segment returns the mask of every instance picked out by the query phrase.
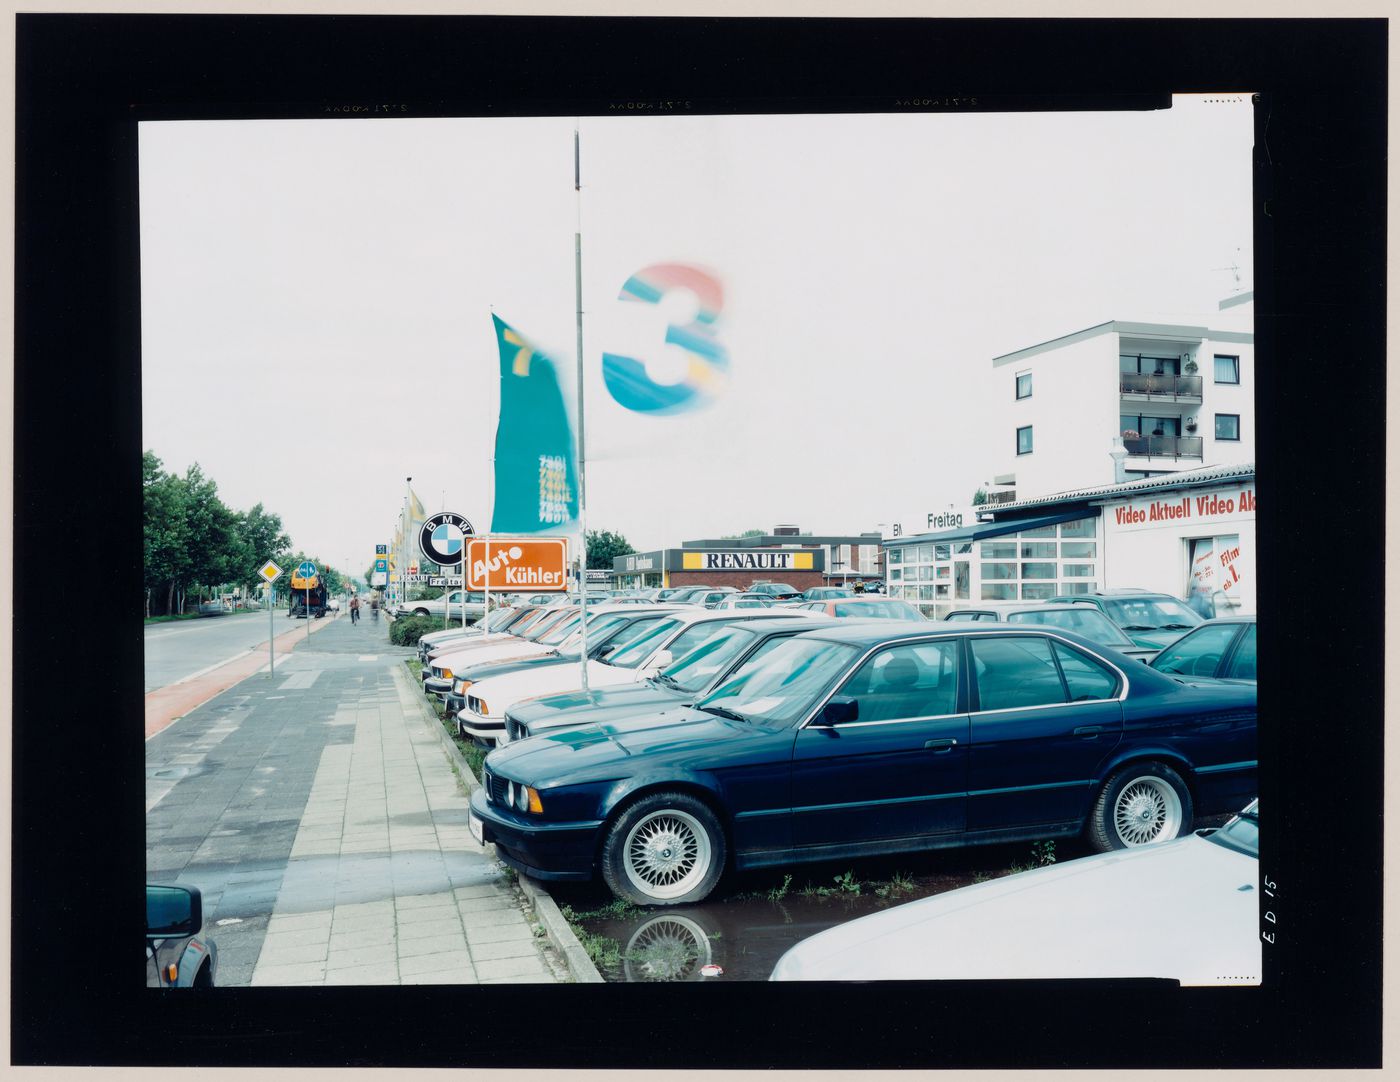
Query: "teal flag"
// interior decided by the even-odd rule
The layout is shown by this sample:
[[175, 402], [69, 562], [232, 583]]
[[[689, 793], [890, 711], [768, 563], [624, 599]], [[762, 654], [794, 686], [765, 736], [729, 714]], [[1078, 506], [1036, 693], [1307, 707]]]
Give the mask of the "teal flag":
[[553, 362], [537, 350], [518, 332], [493, 314], [500, 354], [501, 396], [495, 448], [495, 493], [491, 532], [498, 534], [551, 532], [562, 534], [578, 524], [578, 491], [575, 443], [569, 415]]

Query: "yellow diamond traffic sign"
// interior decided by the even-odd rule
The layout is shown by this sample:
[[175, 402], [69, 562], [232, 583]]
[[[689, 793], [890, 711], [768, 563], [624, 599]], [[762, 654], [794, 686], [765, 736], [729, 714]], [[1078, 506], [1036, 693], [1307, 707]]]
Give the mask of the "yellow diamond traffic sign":
[[283, 574], [283, 569], [272, 560], [268, 560], [263, 566], [259, 568], [259, 574], [269, 584], [273, 582]]

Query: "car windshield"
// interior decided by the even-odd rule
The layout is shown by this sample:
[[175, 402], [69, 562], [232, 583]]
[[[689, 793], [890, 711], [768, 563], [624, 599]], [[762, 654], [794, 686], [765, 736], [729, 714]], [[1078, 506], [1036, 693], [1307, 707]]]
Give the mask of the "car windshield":
[[[589, 618], [587, 626], [588, 648], [591, 657], [612, 644], [617, 635], [624, 634], [630, 623], [629, 618], [622, 614], [598, 614]], [[559, 656], [568, 660], [578, 660], [582, 652], [580, 630], [576, 623], [572, 632], [563, 643], [554, 648]]]
[[1183, 603], [1173, 598], [1163, 597], [1139, 597], [1120, 599], [1104, 599], [1104, 607], [1111, 619], [1125, 630], [1188, 629], [1203, 623], [1202, 618]]
[[530, 629], [522, 633], [521, 637], [533, 641], [538, 641], [561, 621], [569, 617], [573, 610], [565, 608], [555, 610], [549, 610], [545, 617], [533, 624]]
[[906, 619], [919, 620], [925, 619], [918, 610], [904, 601], [890, 599], [878, 601], [854, 601], [847, 603], [838, 603], [833, 606], [834, 615], [838, 617]]
[[1257, 800], [1223, 827], [1209, 835], [1207, 840], [1253, 857], [1258, 857], [1258, 802]]
[[552, 646], [561, 643], [571, 636], [578, 629], [581, 617], [579, 611], [574, 611], [569, 616], [557, 622], [544, 634], [538, 640], [539, 644]]
[[757, 637], [754, 633], [743, 628], [725, 624], [700, 624], [682, 633], [671, 645], [672, 654], [679, 659], [662, 672], [662, 682], [688, 692], [703, 690], [719, 672], [726, 668], [731, 660], [750, 646]]
[[698, 708], [731, 711], [747, 718], [779, 724], [790, 724], [806, 713], [826, 689], [839, 678], [860, 654], [855, 646], [816, 639], [795, 638], [782, 643], [758, 663], [746, 667], [743, 674], [730, 679], [695, 704]]
[[485, 622], [486, 631], [500, 631], [524, 615], [523, 609], [508, 609], [496, 610], [490, 613]]
[[1007, 614], [1005, 622], [1020, 624], [1037, 624], [1056, 627], [1077, 633], [1099, 644], [1115, 647], [1133, 647], [1134, 643], [1126, 634], [1099, 611], [1089, 606], [1081, 606], [1073, 608], [1019, 611]]
[[662, 641], [683, 624], [679, 618], [669, 618], [646, 624], [641, 632], [633, 637], [604, 659], [606, 664], [631, 669], [639, 667], [659, 646]]

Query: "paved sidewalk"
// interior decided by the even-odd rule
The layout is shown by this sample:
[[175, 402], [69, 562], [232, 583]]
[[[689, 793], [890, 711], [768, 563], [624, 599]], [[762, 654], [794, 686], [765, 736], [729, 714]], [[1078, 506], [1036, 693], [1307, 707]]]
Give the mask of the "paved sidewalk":
[[205, 894], [207, 924], [221, 950], [220, 984], [289, 985], [548, 982], [556, 979], [508, 875], [471, 837], [467, 825], [467, 799], [430, 724], [416, 704], [402, 659], [411, 651], [387, 646], [387, 623], [353, 625], [341, 619], [280, 661], [275, 679], [254, 675], [147, 743], [148, 776], [165, 772], [177, 778], [148, 789], [148, 876], [154, 881], [195, 883]]

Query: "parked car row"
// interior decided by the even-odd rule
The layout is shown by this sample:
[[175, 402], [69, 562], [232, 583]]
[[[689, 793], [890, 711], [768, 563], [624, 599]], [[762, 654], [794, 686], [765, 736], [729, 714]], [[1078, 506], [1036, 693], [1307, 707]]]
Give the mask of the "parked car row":
[[578, 657], [499, 674], [453, 670], [464, 697], [458, 726], [499, 746], [486, 758], [483, 787], [472, 795], [471, 828], [509, 864], [540, 879], [602, 879], [617, 896], [639, 904], [672, 905], [701, 901], [728, 867], [743, 869], [1013, 840], [1084, 836], [1101, 852], [1138, 848], [1188, 834], [1196, 816], [1236, 811], [1256, 794], [1256, 696], [1253, 684], [1161, 672], [1075, 629], [1033, 620], [974, 623], [844, 618], [793, 608], [715, 611], [676, 606], [645, 629], [588, 660], [590, 691], [582, 693]]

